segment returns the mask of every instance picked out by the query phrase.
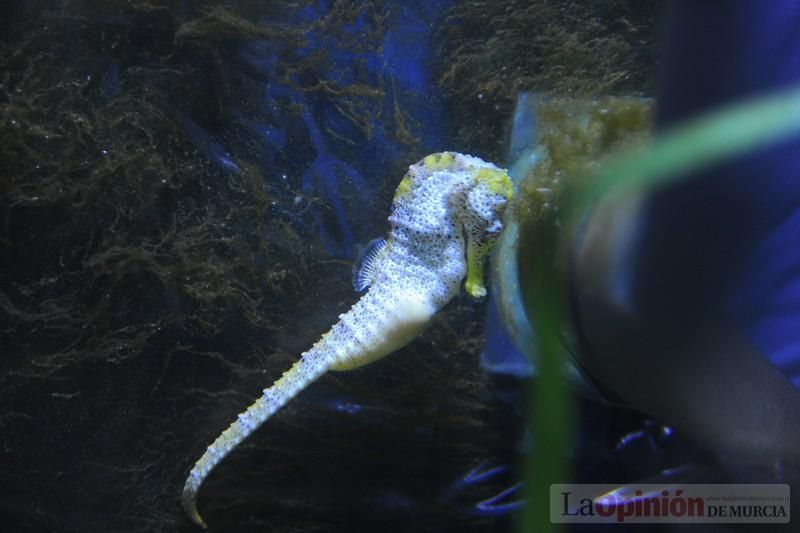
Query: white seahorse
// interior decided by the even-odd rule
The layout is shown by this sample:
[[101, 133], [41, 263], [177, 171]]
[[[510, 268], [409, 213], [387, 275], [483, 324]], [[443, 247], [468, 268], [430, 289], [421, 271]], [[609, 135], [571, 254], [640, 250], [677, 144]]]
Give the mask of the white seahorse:
[[200, 487], [213, 468], [239, 444], [291, 399], [328, 370], [347, 370], [362, 366], [393, 352], [409, 343], [423, 331], [437, 311], [457, 295], [466, 275], [465, 290], [477, 299], [485, 295], [484, 266], [489, 250], [502, 229], [502, 215], [513, 194], [513, 187], [505, 171], [476, 157], [452, 152], [431, 154], [411, 167], [396, 190], [389, 220], [391, 227], [388, 237], [369, 252], [357, 279], [358, 289], [369, 289], [330, 330], [244, 412], [210, 445], [191, 470], [183, 490], [183, 506], [191, 520], [202, 527], [206, 527], [197, 510], [196, 499]]

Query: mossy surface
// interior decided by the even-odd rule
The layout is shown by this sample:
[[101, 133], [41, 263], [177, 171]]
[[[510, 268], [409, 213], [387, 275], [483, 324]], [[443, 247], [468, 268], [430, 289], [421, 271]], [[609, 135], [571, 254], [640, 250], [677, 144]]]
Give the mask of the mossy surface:
[[521, 224], [535, 223], [542, 218], [545, 210], [556, 209], [559, 203], [559, 196], [568, 180], [580, 180], [598, 169], [610, 154], [626, 149], [633, 150], [649, 137], [653, 104], [652, 100], [632, 97], [603, 97], [595, 99], [580, 100], [559, 98], [541, 99], [534, 102], [537, 128], [538, 160], [521, 182], [519, 188], [519, 195], [513, 206], [515, 215]]

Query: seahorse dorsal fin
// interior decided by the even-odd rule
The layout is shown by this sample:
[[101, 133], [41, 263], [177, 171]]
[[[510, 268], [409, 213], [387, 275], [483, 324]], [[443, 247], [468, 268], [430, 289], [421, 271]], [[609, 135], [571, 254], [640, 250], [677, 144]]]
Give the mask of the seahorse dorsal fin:
[[385, 238], [376, 238], [369, 242], [361, 251], [353, 267], [353, 284], [356, 291], [361, 292], [367, 289], [373, 282], [380, 267], [380, 259], [384, 256], [384, 252], [387, 244]]

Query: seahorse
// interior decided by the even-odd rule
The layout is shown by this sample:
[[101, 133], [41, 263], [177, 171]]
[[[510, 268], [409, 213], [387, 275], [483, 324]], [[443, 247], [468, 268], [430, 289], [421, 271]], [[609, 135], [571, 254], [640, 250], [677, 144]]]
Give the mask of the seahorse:
[[412, 341], [427, 327], [436, 313], [457, 295], [465, 278], [465, 290], [474, 298], [485, 296], [484, 271], [487, 256], [503, 227], [502, 217], [506, 206], [515, 192], [506, 171], [477, 157], [451, 152], [431, 154], [410, 167], [393, 196], [389, 236], [371, 248], [355, 280], [358, 290], [367, 290], [349, 311], [339, 316], [339, 321], [245, 411], [210, 445], [191, 470], [184, 487], [182, 499], [184, 510], [193, 522], [205, 528], [205, 524], [197, 510], [196, 500], [199, 489], [213, 468], [237, 446], [291, 399], [329, 370], [340, 371], [361, 367], [395, 351]]

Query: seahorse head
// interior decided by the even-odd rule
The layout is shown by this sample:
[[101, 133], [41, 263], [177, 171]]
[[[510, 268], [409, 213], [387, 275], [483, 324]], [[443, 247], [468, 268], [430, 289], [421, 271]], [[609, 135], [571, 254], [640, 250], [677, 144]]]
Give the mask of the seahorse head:
[[390, 219], [394, 227], [400, 227], [429, 235], [448, 235], [450, 240], [463, 243], [466, 267], [465, 290], [474, 297], [483, 297], [487, 292], [483, 281], [486, 258], [503, 227], [502, 219], [504, 210], [514, 193], [513, 185], [505, 171], [477, 157], [451, 152], [430, 154], [412, 167], [396, 189], [392, 215]]

